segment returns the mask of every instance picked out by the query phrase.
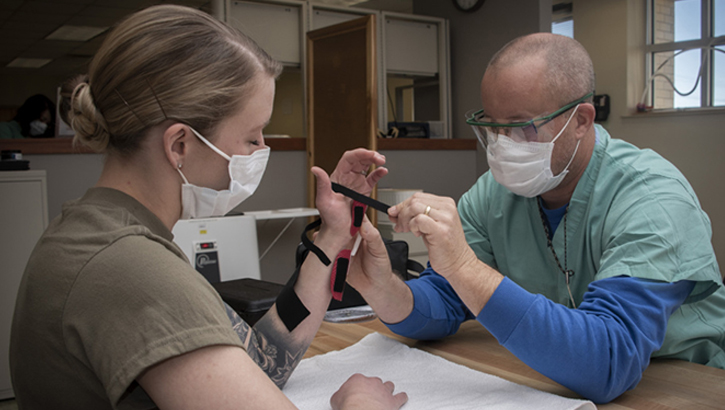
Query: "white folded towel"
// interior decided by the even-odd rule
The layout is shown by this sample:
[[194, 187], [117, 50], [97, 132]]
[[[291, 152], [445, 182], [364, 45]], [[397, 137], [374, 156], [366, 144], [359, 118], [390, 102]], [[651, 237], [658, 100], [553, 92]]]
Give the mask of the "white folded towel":
[[510, 382], [503, 379], [462, 366], [418, 349], [412, 348], [377, 333], [372, 333], [348, 348], [302, 360], [285, 387], [283, 391], [295, 405], [304, 410], [317, 410], [330, 409], [329, 398], [352, 374], [361, 373], [367, 376], [376, 376], [386, 381], [392, 381], [396, 387], [395, 392], [405, 391], [410, 399], [402, 409], [409, 410], [516, 409], [596, 410], [593, 402], [562, 397]]

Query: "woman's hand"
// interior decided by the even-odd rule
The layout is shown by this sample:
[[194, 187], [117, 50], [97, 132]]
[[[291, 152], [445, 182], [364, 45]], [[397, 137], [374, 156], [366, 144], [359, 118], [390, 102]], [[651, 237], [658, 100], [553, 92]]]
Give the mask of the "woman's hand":
[[[378, 183], [381, 178], [388, 174], [388, 170], [382, 166], [385, 162], [385, 157], [380, 153], [362, 148], [358, 148], [344, 153], [337, 166], [331, 175], [332, 181], [365, 195], [369, 195], [372, 191], [373, 187]], [[371, 166], [375, 166], [374, 170], [370, 172]]]
[[386, 410], [391, 409], [396, 410], [406, 403], [408, 399], [407, 394], [403, 392], [393, 394], [395, 386], [391, 381], [383, 382], [379, 377], [367, 377], [361, 374], [354, 374], [342, 385], [338, 391], [334, 393], [330, 400], [331, 405], [333, 410]]
[[477, 260], [475, 254], [466, 241], [454, 199], [422, 193], [416, 193], [405, 201], [390, 208], [389, 213], [390, 219], [395, 225], [395, 232], [404, 232], [409, 231], [422, 238], [428, 250], [431, 267], [437, 272], [446, 277], [457, 272], [463, 266]]
[[[351, 200], [343, 195], [332, 191], [331, 182], [333, 181], [368, 196], [379, 180], [388, 173], [388, 169], [381, 167], [385, 162], [385, 157], [376, 152], [360, 148], [344, 153], [332, 175], [328, 177], [327, 173], [319, 167], [312, 167], [311, 171], [315, 176], [317, 181], [316, 206], [320, 213], [323, 223], [321, 233], [330, 231], [334, 232], [334, 237], [340, 239], [344, 238], [351, 239], [349, 233], [351, 225]], [[378, 167], [373, 171], [367, 174], [372, 165]]]

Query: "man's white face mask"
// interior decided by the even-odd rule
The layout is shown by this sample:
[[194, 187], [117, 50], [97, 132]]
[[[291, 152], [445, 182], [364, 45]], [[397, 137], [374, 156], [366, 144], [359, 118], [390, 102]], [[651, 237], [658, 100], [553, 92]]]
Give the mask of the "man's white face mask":
[[213, 189], [190, 184], [180, 169], [177, 169], [184, 181], [182, 188], [182, 212], [181, 219], [191, 219], [225, 215], [253, 194], [259, 185], [267, 165], [270, 152], [270, 147], [260, 149], [249, 155], [234, 155], [230, 157], [192, 128], [192, 132], [203, 142], [222, 157], [229, 161], [228, 167], [230, 178], [230, 184], [227, 190], [218, 191]]
[[578, 149], [579, 141], [571, 158], [562, 172], [554, 176], [551, 167], [551, 162], [554, 143], [564, 131], [575, 114], [579, 106], [577, 105], [562, 129], [550, 142], [517, 142], [507, 136], [499, 134], [495, 137], [491, 135], [488, 137], [487, 152], [488, 163], [495, 180], [515, 194], [527, 197], [535, 197], [557, 187], [568, 173], [568, 169]]

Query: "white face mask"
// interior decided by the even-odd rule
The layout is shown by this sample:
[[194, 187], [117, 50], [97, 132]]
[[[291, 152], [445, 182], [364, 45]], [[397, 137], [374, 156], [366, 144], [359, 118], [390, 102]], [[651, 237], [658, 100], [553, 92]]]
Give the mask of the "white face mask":
[[579, 142], [578, 140], [574, 153], [563, 171], [554, 177], [551, 167], [551, 160], [555, 142], [566, 128], [578, 109], [578, 104], [561, 131], [549, 142], [544, 143], [536, 142], [515, 142], [510, 138], [500, 134], [495, 138], [489, 138], [487, 150], [487, 157], [489, 166], [496, 181], [514, 193], [526, 197], [534, 197], [557, 187], [568, 173], [568, 169], [578, 149]]
[[49, 125], [39, 120], [35, 120], [29, 123], [29, 132], [31, 136], [36, 136], [43, 135], [46, 131], [48, 126]]
[[190, 184], [179, 168], [178, 170], [184, 181], [182, 188], [182, 212], [181, 219], [190, 219], [224, 215], [240, 204], [255, 192], [263, 176], [268, 160], [270, 151], [269, 147], [258, 150], [249, 155], [234, 155], [230, 157], [212, 144], [196, 131], [191, 129], [197, 137], [217, 153], [229, 161], [230, 186], [228, 190], [218, 191], [213, 189]]

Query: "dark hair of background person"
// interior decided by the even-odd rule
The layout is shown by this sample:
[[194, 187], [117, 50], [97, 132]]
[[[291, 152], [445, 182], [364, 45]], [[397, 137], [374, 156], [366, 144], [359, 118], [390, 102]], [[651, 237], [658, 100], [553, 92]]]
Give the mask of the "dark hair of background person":
[[[19, 123], [21, 128], [21, 134], [27, 138], [43, 138], [54, 137], [55, 129], [55, 104], [49, 98], [42, 94], [37, 94], [28, 98], [18, 110], [13, 120]], [[39, 119], [45, 110], [49, 111], [51, 119], [46, 130], [42, 135], [30, 136], [30, 123], [35, 120]]]

